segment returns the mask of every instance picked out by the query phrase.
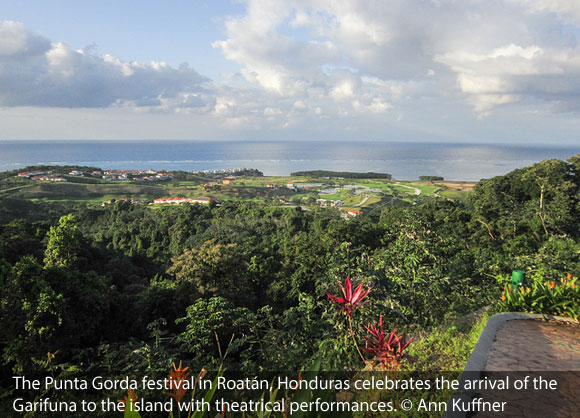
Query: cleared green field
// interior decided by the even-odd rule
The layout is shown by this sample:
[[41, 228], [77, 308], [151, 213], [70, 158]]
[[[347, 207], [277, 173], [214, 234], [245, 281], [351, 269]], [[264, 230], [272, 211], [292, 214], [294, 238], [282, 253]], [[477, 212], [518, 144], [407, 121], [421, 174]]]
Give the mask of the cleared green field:
[[376, 194], [369, 196], [369, 198], [360, 205], [360, 207], [365, 208], [369, 208], [378, 203], [381, 202], [382, 198], [381, 196], [377, 196]]
[[462, 192], [457, 190], [442, 190], [439, 194], [440, 196], [452, 199], [462, 199], [466, 197], [466, 192]]
[[[446, 182], [406, 181], [379, 179], [324, 179], [304, 177], [276, 176], [272, 177], [239, 177], [231, 185], [223, 185], [221, 179], [177, 180], [165, 182], [148, 183], [131, 181], [105, 181], [98, 179], [87, 179], [77, 182], [72, 177], [70, 182], [54, 183], [14, 179], [6, 180], [4, 189], [0, 188], [0, 198], [9, 197], [37, 201], [100, 204], [104, 201], [123, 198], [132, 198], [143, 201], [150, 201], [156, 198], [169, 197], [192, 197], [207, 196], [223, 201], [275, 202], [282, 198], [287, 198], [294, 202], [305, 202], [304, 198], [335, 200], [342, 200], [345, 207], [353, 207], [370, 208], [381, 203], [385, 198], [394, 197], [401, 201], [412, 203], [422, 197], [436, 197], [452, 199], [461, 199], [473, 188], [473, 184], [464, 182]], [[321, 185], [307, 188], [301, 187], [295, 190], [286, 187], [288, 183]], [[345, 186], [361, 186], [368, 189], [359, 189], [359, 194], [355, 194], [353, 189]], [[337, 188], [336, 192], [327, 194], [320, 191], [329, 188]], [[214, 183], [216, 187], [204, 187], [205, 183]], [[277, 187], [266, 187], [269, 183]]]
[[18, 186], [4, 189], [0, 190], [0, 197], [2, 196], [6, 196], [11, 195], [21, 190], [32, 186], [30, 185], [21, 185], [23, 186]]
[[11, 197], [23, 199], [73, 200], [99, 199], [104, 200], [109, 200], [105, 197], [114, 198], [124, 197], [145, 198], [154, 198], [163, 196], [167, 194], [167, 190], [161, 187], [149, 186], [143, 186], [128, 184], [89, 184], [67, 183], [39, 183], [16, 191], [10, 194]]

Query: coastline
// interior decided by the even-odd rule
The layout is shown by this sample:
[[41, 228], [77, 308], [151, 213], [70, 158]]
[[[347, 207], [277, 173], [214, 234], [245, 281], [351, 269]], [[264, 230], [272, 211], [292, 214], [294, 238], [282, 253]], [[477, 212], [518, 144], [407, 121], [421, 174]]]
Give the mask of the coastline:
[[535, 146], [463, 144], [405, 143], [347, 142], [337, 143], [315, 142], [278, 142], [258, 141], [254, 142], [212, 141], [46, 141], [0, 141], [0, 171], [12, 170], [31, 165], [74, 165], [95, 166], [105, 169], [143, 169], [197, 171], [243, 167], [255, 168], [270, 176], [288, 176], [291, 172], [315, 169], [341, 171], [368, 171], [390, 173], [399, 180], [415, 180], [421, 175], [437, 175], [451, 181], [473, 181], [505, 174], [516, 168], [522, 168], [543, 159], [565, 159], [580, 152], [580, 147], [564, 146]]

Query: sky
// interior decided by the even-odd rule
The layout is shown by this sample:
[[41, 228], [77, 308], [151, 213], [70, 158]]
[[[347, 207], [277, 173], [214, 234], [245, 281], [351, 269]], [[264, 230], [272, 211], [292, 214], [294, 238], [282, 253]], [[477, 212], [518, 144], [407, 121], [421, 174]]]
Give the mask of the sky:
[[244, 1], [166, 0], [54, 0], [0, 0], [0, 139], [122, 139], [411, 141], [522, 144], [578, 144], [580, 129], [580, 3], [576, 0], [248, 0]]

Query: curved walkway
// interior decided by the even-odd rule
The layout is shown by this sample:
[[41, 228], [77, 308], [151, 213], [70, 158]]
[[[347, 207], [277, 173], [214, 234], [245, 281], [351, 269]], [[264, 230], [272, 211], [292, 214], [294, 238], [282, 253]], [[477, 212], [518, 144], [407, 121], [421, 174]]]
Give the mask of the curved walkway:
[[485, 369], [487, 371], [526, 370], [541, 371], [580, 371], [580, 326], [561, 322], [534, 320], [507, 321], [498, 329], [495, 342], [491, 349]]
[[[481, 397], [506, 402], [506, 411], [499, 416], [506, 417], [536, 417], [540, 418], [555, 417], [580, 417], [580, 344], [580, 327], [569, 323], [535, 320], [518, 320], [506, 322], [498, 330], [484, 370], [484, 375], [490, 378], [508, 376], [514, 379], [525, 379], [528, 375], [531, 384], [535, 378], [543, 378], [546, 383], [551, 380], [556, 382], [554, 390], [545, 385], [538, 390], [520, 391], [509, 390], [505, 391], [481, 391]], [[480, 418], [498, 416], [497, 413], [480, 413], [474, 416]]]

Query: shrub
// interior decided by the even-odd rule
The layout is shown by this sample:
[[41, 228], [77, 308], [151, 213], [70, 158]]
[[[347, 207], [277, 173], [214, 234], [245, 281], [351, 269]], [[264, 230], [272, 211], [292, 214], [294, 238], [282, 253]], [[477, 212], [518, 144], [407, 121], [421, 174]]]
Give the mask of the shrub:
[[577, 283], [577, 278], [568, 273], [567, 276], [556, 281], [544, 281], [541, 273], [539, 273], [532, 276], [531, 283], [527, 286], [514, 287], [510, 284], [505, 285], [504, 291], [500, 299], [500, 309], [503, 311], [519, 311], [546, 314], [565, 316], [575, 319], [580, 319], [580, 287]]

